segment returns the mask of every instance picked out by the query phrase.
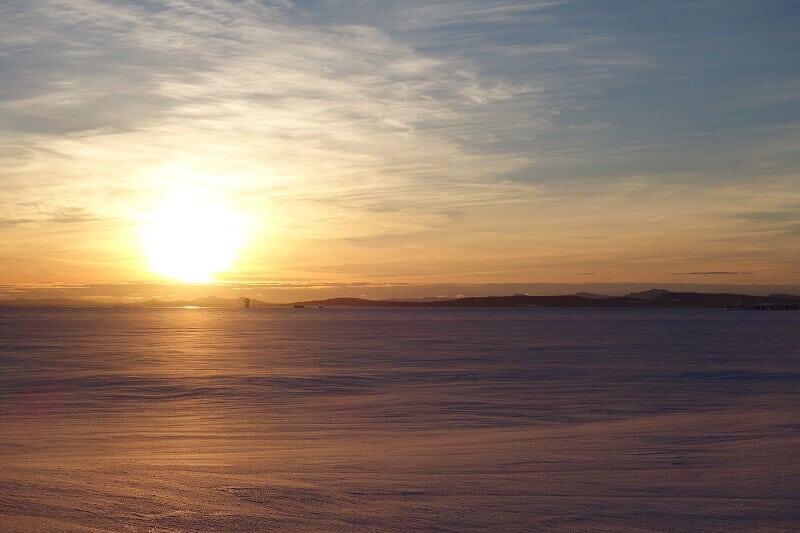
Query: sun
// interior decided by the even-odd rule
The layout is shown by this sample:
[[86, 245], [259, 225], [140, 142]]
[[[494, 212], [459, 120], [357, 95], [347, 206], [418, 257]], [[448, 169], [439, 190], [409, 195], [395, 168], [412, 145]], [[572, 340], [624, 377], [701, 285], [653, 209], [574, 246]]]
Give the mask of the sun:
[[164, 277], [178, 281], [190, 283], [208, 283], [214, 280], [214, 275], [229, 271], [237, 258], [246, 238], [247, 226], [244, 216], [229, 206], [210, 190], [191, 187], [180, 187], [169, 193], [151, 214], [143, 232], [144, 250], [151, 271]]

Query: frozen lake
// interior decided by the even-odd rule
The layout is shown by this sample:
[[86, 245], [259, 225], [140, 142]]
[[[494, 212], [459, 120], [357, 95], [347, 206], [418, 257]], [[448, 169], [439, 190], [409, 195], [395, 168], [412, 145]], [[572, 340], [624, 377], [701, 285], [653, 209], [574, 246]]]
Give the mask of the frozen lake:
[[733, 528], [800, 529], [800, 312], [641, 309], [110, 309], [0, 308], [0, 529], [77, 531], [316, 530], [729, 530]]

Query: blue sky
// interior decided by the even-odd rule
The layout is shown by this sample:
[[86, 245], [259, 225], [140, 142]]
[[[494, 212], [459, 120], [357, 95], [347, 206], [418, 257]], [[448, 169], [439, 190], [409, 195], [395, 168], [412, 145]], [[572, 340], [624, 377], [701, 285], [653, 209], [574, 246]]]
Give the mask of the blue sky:
[[139, 229], [171, 189], [188, 186], [211, 192], [250, 220], [249, 240], [222, 279], [239, 282], [581, 282], [588, 271], [598, 281], [754, 283], [796, 283], [800, 269], [800, 36], [800, 4], [788, 1], [396, 2], [180, 1], [121, 2], [32, 0], [3, 2], [0, 12], [0, 275], [10, 284], [103, 283], [159, 280], [146, 266]]

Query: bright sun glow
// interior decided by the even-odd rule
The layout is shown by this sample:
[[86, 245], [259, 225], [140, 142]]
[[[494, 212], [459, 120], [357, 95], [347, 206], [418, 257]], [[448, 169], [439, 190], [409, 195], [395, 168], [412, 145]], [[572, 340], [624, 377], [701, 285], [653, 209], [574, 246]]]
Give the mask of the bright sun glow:
[[150, 270], [167, 278], [190, 283], [206, 283], [212, 281], [214, 275], [230, 270], [245, 241], [247, 226], [244, 216], [225, 204], [210, 191], [197, 188], [181, 187], [168, 195], [153, 213], [143, 232], [145, 250]]

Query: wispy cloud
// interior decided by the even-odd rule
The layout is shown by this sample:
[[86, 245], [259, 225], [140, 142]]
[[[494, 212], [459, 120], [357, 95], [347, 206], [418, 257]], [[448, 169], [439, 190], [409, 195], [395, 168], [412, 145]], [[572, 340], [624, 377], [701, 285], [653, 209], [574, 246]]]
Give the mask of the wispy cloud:
[[[263, 230], [245, 270], [250, 279], [292, 277], [437, 276], [450, 268], [472, 279], [493, 276], [580, 276], [582, 271], [646, 270], [653, 276], [720, 270], [733, 255], [748, 261], [734, 263], [757, 275], [786, 266], [797, 258], [796, 177], [800, 162], [796, 148], [798, 80], [787, 44], [797, 42], [793, 26], [775, 23], [769, 33], [733, 31], [764, 13], [746, 2], [730, 2], [724, 22], [717, 15], [723, 4], [668, 3], [630, 12], [560, 1], [387, 3], [383, 2], [185, 1], [16, 0], [0, 4], [0, 223], [8, 230], [0, 254], [37, 258], [36, 249], [73, 250], [64, 260], [76, 264], [88, 256], [108, 255], [131, 271], [141, 267], [133, 251], [112, 255], [109, 235], [54, 245], [78, 224], [101, 222], [123, 236], [130, 249], [136, 226], [170, 182], [193, 182], [218, 191], [242, 210], [254, 213]], [[413, 271], [408, 254], [422, 249], [429, 263]], [[401, 248], [397, 256], [385, 253], [392, 245]], [[773, 57], [770, 68], [757, 55]], [[105, 254], [85, 252], [96, 244]], [[35, 275], [52, 271], [41, 264]]]
[[721, 275], [725, 276], [730, 275], [746, 275], [753, 274], [750, 272], [722, 271], [715, 271], [699, 272], [684, 272], [672, 273], [672, 275], [685, 276], [716, 276]]
[[25, 215], [24, 217], [14, 218], [0, 217], [0, 226], [8, 226], [12, 227], [28, 225], [42, 226], [47, 225], [72, 224], [95, 221], [98, 220], [90, 211], [82, 207], [74, 207], [58, 208], [50, 211], [44, 210], [33, 204], [14, 205], [14, 211]]

